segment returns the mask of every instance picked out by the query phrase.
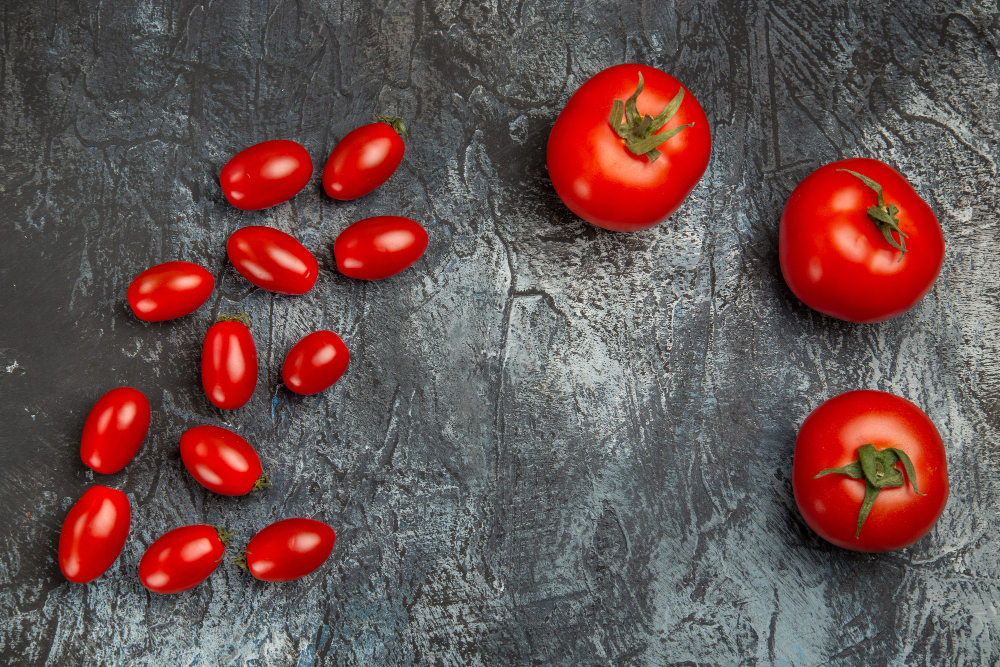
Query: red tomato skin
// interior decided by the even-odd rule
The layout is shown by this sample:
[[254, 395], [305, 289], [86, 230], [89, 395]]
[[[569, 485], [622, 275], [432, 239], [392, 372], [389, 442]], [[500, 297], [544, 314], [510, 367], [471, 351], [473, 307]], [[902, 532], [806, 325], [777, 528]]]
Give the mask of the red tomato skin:
[[201, 484], [211, 491], [227, 496], [240, 496], [249, 493], [263, 473], [260, 458], [252, 446], [239, 435], [227, 429], [211, 425], [201, 425], [188, 430], [180, 437], [180, 451], [182, 460], [189, 473]]
[[324, 563], [332, 551], [335, 540], [335, 531], [323, 522], [306, 518], [290, 518], [273, 523], [261, 530], [251, 539], [246, 548], [247, 567], [253, 576], [259, 580], [277, 582], [294, 580], [312, 573]]
[[282, 369], [282, 381], [293, 392], [304, 395], [314, 394], [324, 390], [336, 382], [345, 371], [349, 361], [349, 350], [338, 335], [329, 330], [319, 330], [305, 336], [292, 347], [286, 356]]
[[351, 131], [334, 147], [324, 167], [322, 179], [324, 189], [328, 196], [340, 200], [351, 200], [370, 193], [385, 182], [395, 171], [401, 163], [405, 150], [405, 145], [401, 137], [388, 123], [376, 122], [362, 126]]
[[119, 387], [108, 392], [97, 401], [87, 416], [82, 433], [80, 453], [82, 461], [89, 467], [99, 473], [112, 474], [121, 470], [137, 453], [148, 432], [151, 419], [150, 405], [143, 393], [130, 387]]
[[193, 312], [207, 300], [214, 288], [214, 278], [211, 273], [197, 264], [181, 261], [170, 261], [153, 266], [140, 274], [132, 281], [127, 291], [127, 301], [137, 318], [144, 321], [164, 321], [184, 316]]
[[[852, 158], [824, 165], [805, 178], [793, 191], [784, 208], [779, 225], [779, 262], [783, 277], [794, 294], [809, 307], [829, 316], [856, 323], [873, 323], [888, 320], [909, 310], [930, 290], [940, 271], [944, 257], [944, 237], [937, 219], [931, 209], [899, 172], [876, 159]], [[889, 244], [867, 214], [867, 208], [877, 204], [877, 193], [855, 176], [837, 169], [849, 169], [865, 175], [882, 186], [886, 204], [896, 204], [901, 228], [908, 236], [906, 242], [907, 252], [899, 259], [900, 252]]]
[[59, 566], [65, 577], [73, 583], [86, 583], [95, 579], [108, 570], [121, 553], [129, 532], [131, 515], [129, 499], [123, 492], [100, 485], [95, 485], [87, 490], [71, 508], [61, 528], [58, 552]]
[[[946, 457], [941, 437], [935, 425], [921, 409], [906, 399], [882, 391], [856, 390], [835, 396], [817, 407], [802, 424], [795, 443], [792, 479], [796, 503], [807, 524], [824, 539], [839, 547], [860, 552], [882, 552], [903, 549], [925, 536], [939, 519], [945, 507], [949, 492]], [[857, 448], [870, 442], [878, 449], [896, 447], [910, 456], [915, 469], [918, 487], [923, 496], [916, 494], [909, 479], [904, 487], [886, 488], [881, 490], [856, 539], [857, 520], [866, 489], [864, 481], [833, 473], [814, 479], [821, 470], [841, 467], [857, 459]]]
[[171, 530], [156, 539], [147, 549], [141, 558], [138, 570], [140, 581], [150, 591], [161, 594], [172, 594], [189, 590], [206, 580], [218, 567], [224, 557], [225, 547], [215, 527], [207, 525], [188, 525]]
[[239, 408], [246, 404], [254, 392], [258, 377], [257, 354], [252, 336], [247, 326], [240, 321], [220, 321], [211, 326], [205, 336], [202, 354], [202, 379], [203, 387], [209, 400], [217, 407], [228, 410]]
[[227, 200], [234, 206], [242, 210], [258, 210], [270, 207], [286, 201], [302, 190], [311, 178], [313, 167], [311, 159], [305, 148], [296, 142], [287, 140], [270, 140], [253, 145], [236, 154], [221, 170], [220, 183]]
[[334, 253], [338, 270], [346, 276], [357, 279], [376, 280], [392, 276], [414, 265], [424, 253], [428, 244], [428, 234], [420, 224], [408, 218], [397, 216], [375, 216], [357, 221], [342, 231], [335, 240]]
[[265, 226], [248, 226], [237, 230], [228, 238], [227, 253], [233, 265], [242, 276], [258, 287], [282, 294], [299, 295], [308, 292], [315, 284], [318, 274], [318, 263], [314, 255], [297, 240], [285, 232]]
[[694, 125], [681, 131], [658, 147], [662, 155], [651, 164], [645, 155], [636, 155], [628, 150], [609, 122], [613, 99], [627, 100], [636, 90], [639, 72], [644, 77], [644, 88], [636, 101], [639, 113], [655, 116], [671, 101], [682, 85], [677, 79], [656, 68], [640, 64], [622, 64], [605, 69], [589, 79], [573, 94], [554, 124], [547, 144], [547, 162], [550, 178], [559, 197], [576, 215], [597, 226], [611, 230], [628, 232], [646, 229], [662, 222], [675, 212], [694, 188], [706, 170], [711, 152], [711, 134], [707, 118], [695, 96], [686, 87], [682, 105], [663, 130], [690, 123]]

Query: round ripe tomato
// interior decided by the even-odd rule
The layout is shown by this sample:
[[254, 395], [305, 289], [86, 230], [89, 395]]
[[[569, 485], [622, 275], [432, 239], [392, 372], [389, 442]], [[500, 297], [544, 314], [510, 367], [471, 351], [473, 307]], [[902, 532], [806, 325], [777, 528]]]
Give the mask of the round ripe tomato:
[[555, 122], [548, 141], [547, 158], [548, 171], [557, 194], [574, 213], [597, 226], [616, 231], [636, 231], [656, 225], [674, 213], [695, 186], [707, 168], [711, 146], [711, 136], [706, 116], [695, 97], [675, 78], [655, 68], [638, 64], [624, 64], [605, 69], [589, 79], [575, 92]]
[[271, 486], [267, 476], [263, 471], [259, 456], [250, 444], [240, 436], [227, 429], [210, 425], [204, 425], [189, 429], [180, 437], [180, 452], [183, 463], [192, 476], [207, 489], [223, 495], [239, 496]]
[[318, 264], [314, 255], [292, 236], [279, 230], [263, 226], [248, 226], [237, 230], [228, 238], [227, 253], [233, 265], [240, 274], [254, 285], [277, 293], [299, 295], [309, 291], [315, 284], [318, 273]]
[[267, 208], [286, 201], [302, 190], [311, 178], [313, 167], [309, 154], [299, 143], [287, 140], [272, 140], [253, 145], [234, 156], [222, 169], [220, 181], [225, 196], [232, 205], [243, 210], [257, 210]]
[[214, 287], [214, 277], [204, 268], [194, 263], [181, 261], [171, 261], [156, 265], [139, 274], [132, 282], [127, 291], [127, 301], [137, 317], [145, 321], [163, 321], [188, 315], [199, 307], [208, 299]]
[[247, 545], [245, 552], [245, 566], [255, 578], [265, 581], [277, 582], [294, 580], [306, 576], [320, 567], [332, 552], [335, 540], [335, 531], [323, 522], [306, 518], [290, 518], [270, 524], [255, 535]]
[[942, 231], [932, 210], [897, 171], [876, 159], [854, 158], [831, 163], [821, 167], [807, 177], [794, 189], [783, 210], [779, 231], [779, 262], [784, 279], [794, 294], [809, 307], [836, 318], [858, 323], [880, 322], [901, 314], [916, 304], [931, 288], [942, 266], [944, 255], [944, 241]]
[[428, 243], [428, 234], [420, 224], [408, 218], [396, 216], [377, 216], [358, 221], [344, 229], [335, 240], [334, 252], [338, 270], [348, 277], [369, 280], [387, 278], [400, 272], [416, 263], [425, 251]]
[[136, 454], [147, 434], [151, 418], [150, 405], [143, 393], [130, 387], [121, 387], [109, 391], [96, 402], [87, 417], [82, 433], [80, 453], [82, 461], [89, 467], [102, 474], [111, 474], [120, 471]]
[[243, 406], [252, 396], [258, 378], [257, 355], [251, 332], [244, 322], [235, 320], [222, 320], [211, 326], [205, 336], [202, 355], [202, 383], [207, 396], [214, 405], [222, 409], [234, 409]]
[[381, 116], [377, 116], [382, 122], [371, 123], [352, 130], [335, 146], [325, 165], [322, 177], [323, 186], [328, 196], [340, 200], [351, 200], [369, 193], [381, 185], [391, 176], [401, 163], [405, 149], [403, 139], [406, 135], [406, 129], [401, 119]]
[[96, 484], [87, 490], [70, 510], [62, 526], [58, 550], [59, 565], [65, 577], [73, 583], [86, 583], [102, 575], [116, 560], [123, 549], [130, 527], [130, 504], [127, 497], [123, 492]]
[[792, 477], [795, 500], [806, 523], [823, 538], [838, 546], [856, 551], [879, 552], [902, 549], [922, 538], [937, 522], [945, 506], [949, 491], [945, 452], [940, 434], [926, 414], [911, 402], [889, 393], [868, 390], [846, 392], [828, 400], [815, 409], [802, 424], [795, 445]]
[[231, 534], [217, 527], [206, 525], [188, 525], [168, 531], [152, 543], [141, 558], [138, 571], [141, 583], [150, 591], [162, 594], [171, 594], [186, 591], [205, 581], [218, 567], [223, 558], [227, 541]]
[[282, 369], [282, 378], [285, 385], [293, 392], [305, 395], [314, 394], [324, 390], [336, 382], [345, 371], [349, 360], [349, 351], [338, 335], [328, 330], [320, 330], [305, 336], [292, 347], [286, 356]]

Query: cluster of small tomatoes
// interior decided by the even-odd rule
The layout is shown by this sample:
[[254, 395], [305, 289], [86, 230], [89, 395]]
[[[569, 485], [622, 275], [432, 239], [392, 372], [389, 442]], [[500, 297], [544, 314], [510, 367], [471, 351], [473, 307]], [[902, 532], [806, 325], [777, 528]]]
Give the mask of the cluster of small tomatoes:
[[[68, 512], [59, 537], [58, 562], [63, 573], [71, 582], [86, 583], [100, 576], [115, 562], [123, 548], [130, 530], [131, 508], [125, 492], [97, 484], [87, 490]], [[295, 141], [275, 140], [253, 145], [234, 156], [221, 171], [221, 185], [228, 202], [243, 210], [261, 210], [289, 200], [308, 183], [314, 170], [308, 152]], [[346, 200], [366, 195], [386, 181], [403, 161], [405, 129], [401, 119], [378, 116], [379, 121], [354, 129], [338, 143], [327, 160], [322, 177], [324, 190], [333, 199]], [[389, 277], [413, 265], [425, 252], [429, 238], [421, 224], [401, 216], [379, 216], [354, 222], [336, 237], [333, 253], [340, 273], [352, 278], [371, 280]], [[227, 240], [227, 254], [235, 269], [252, 284], [279, 294], [299, 295], [310, 291], [318, 277], [316, 256], [291, 235], [264, 225], [238, 228]], [[257, 492], [271, 485], [256, 451], [242, 436], [226, 428], [202, 424], [185, 431], [180, 438], [181, 460], [193, 479], [213, 492], [234, 497]], [[154, 541], [143, 554], [138, 570], [141, 583], [152, 592], [167, 594], [188, 590], [206, 580], [220, 565], [231, 533], [218, 526], [188, 525], [171, 530]], [[308, 575], [321, 566], [332, 552], [336, 532], [325, 522], [297, 516], [272, 523], [258, 532], [235, 561], [263, 581], [289, 581]], [[89, 413], [82, 432], [80, 454], [84, 464], [102, 475], [118, 472], [134, 458], [147, 434], [151, 418], [150, 404], [140, 390], [121, 386], [101, 396]], [[223, 316], [206, 331], [202, 352], [201, 379], [208, 400], [222, 410], [232, 410], [247, 404], [258, 382], [257, 350], [245, 315]], [[135, 278], [127, 290], [127, 301], [137, 318], [153, 323], [191, 314], [209, 299], [216, 283], [211, 273], [196, 263], [173, 261], [151, 267]], [[308, 334], [290, 348], [282, 366], [282, 381], [290, 391], [305, 395], [319, 393], [334, 384], [348, 368], [349, 351], [336, 332], [321, 330]]]
[[[944, 260], [944, 236], [933, 211], [901, 174], [879, 160], [855, 157], [821, 166], [793, 189], [782, 214], [778, 234], [780, 271], [793, 294], [810, 307], [826, 315], [856, 323], [876, 323], [896, 317], [914, 306], [932, 287]], [[554, 124], [547, 145], [547, 167], [557, 194], [574, 213], [595, 225], [617, 231], [636, 231], [657, 225], [677, 210], [708, 168], [711, 138], [706, 116], [694, 96], [675, 78], [651, 66], [627, 64], [610, 67], [587, 80], [572, 96]], [[886, 551], [904, 548], [926, 535], [941, 516], [949, 493], [945, 452], [940, 434], [926, 414], [910, 401], [882, 391], [857, 390], [834, 397], [818, 406], [802, 424], [796, 441], [793, 465], [793, 493], [803, 518], [819, 535], [838, 546], [859, 551]]]

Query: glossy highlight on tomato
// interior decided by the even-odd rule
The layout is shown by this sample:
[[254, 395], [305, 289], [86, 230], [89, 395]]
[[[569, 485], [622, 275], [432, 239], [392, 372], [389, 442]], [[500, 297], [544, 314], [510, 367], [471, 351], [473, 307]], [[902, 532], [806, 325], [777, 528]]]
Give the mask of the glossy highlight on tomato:
[[149, 546], [141, 558], [138, 571], [141, 583], [150, 591], [161, 594], [173, 594], [191, 589], [203, 582], [217, 569], [224, 556], [226, 543], [231, 534], [213, 526], [205, 525], [189, 525], [174, 529], [162, 535]]
[[131, 515], [129, 499], [123, 492], [96, 484], [87, 490], [72, 507], [62, 525], [58, 549], [58, 560], [61, 571], [68, 580], [74, 583], [86, 583], [95, 579], [107, 571], [121, 553], [129, 532]]
[[245, 552], [245, 565], [254, 577], [261, 580], [275, 582], [295, 580], [313, 572], [324, 563], [332, 551], [335, 540], [335, 531], [323, 522], [306, 518], [290, 518], [273, 523], [261, 530], [248, 543]]
[[351, 200], [369, 193], [384, 183], [391, 176], [401, 163], [405, 149], [403, 138], [406, 131], [401, 119], [378, 116], [383, 121], [368, 124], [352, 130], [335, 146], [325, 165], [322, 177], [323, 187], [328, 196], [340, 200]]
[[314, 255], [292, 236], [280, 230], [263, 226], [248, 226], [237, 230], [228, 238], [227, 253], [233, 265], [240, 274], [254, 285], [277, 293], [299, 295], [309, 291], [315, 284], [318, 274], [318, 263]]
[[258, 377], [258, 365], [256, 349], [250, 330], [244, 322], [236, 320], [222, 320], [209, 327], [203, 345], [201, 370], [203, 387], [209, 400], [217, 407], [228, 410], [239, 408], [248, 402], [254, 391]]
[[324, 390], [336, 382], [345, 371], [349, 361], [349, 351], [338, 335], [329, 330], [320, 330], [304, 336], [289, 351], [282, 366], [282, 381], [293, 392], [305, 395], [314, 394]]
[[256, 144], [241, 151], [228, 161], [221, 171], [220, 183], [227, 200], [234, 206], [243, 210], [258, 210], [270, 207], [286, 201], [302, 190], [311, 178], [313, 167], [309, 154], [299, 143], [287, 140], [272, 140]]
[[137, 453], [148, 432], [151, 419], [150, 405], [143, 393], [130, 387], [119, 387], [108, 392], [97, 401], [87, 416], [82, 433], [80, 453], [82, 461], [89, 467], [102, 474], [112, 474], [121, 470]]
[[425, 229], [415, 221], [401, 216], [375, 216], [357, 221], [342, 231], [335, 240], [334, 253], [338, 270], [346, 276], [359, 279], [374, 280], [390, 277], [415, 264], [427, 249], [428, 235]]
[[163, 321], [185, 316], [197, 310], [209, 297], [214, 287], [215, 280], [211, 273], [204, 268], [194, 263], [182, 261], [170, 261], [153, 266], [140, 274], [132, 281], [127, 291], [127, 300], [136, 317], [145, 321]]
[[201, 425], [185, 431], [180, 438], [180, 451], [182, 460], [189, 473], [201, 484], [211, 491], [224, 495], [239, 496], [270, 486], [258, 455], [252, 446], [242, 437], [230, 430], [212, 425]]

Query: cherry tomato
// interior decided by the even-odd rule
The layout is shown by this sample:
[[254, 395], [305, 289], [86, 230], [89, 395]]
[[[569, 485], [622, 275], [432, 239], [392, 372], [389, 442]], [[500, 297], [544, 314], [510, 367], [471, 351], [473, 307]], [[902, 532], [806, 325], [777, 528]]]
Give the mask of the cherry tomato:
[[87, 416], [82, 433], [80, 453], [82, 461], [89, 467], [102, 474], [111, 474], [120, 471], [136, 454], [147, 434], [151, 419], [150, 405], [143, 393], [130, 387], [121, 387], [109, 391], [97, 401]]
[[151, 544], [141, 558], [138, 571], [141, 583], [150, 591], [162, 594], [172, 594], [188, 590], [203, 582], [217, 569], [223, 558], [227, 541], [231, 534], [213, 526], [205, 525], [186, 525], [165, 533]]
[[322, 177], [324, 190], [330, 197], [340, 200], [351, 200], [369, 193], [381, 185], [391, 176], [401, 163], [405, 149], [403, 138], [407, 135], [402, 119], [378, 116], [381, 121], [365, 125], [349, 132], [334, 148], [325, 165]]
[[255, 535], [247, 545], [245, 553], [246, 567], [256, 579], [275, 582], [295, 580], [312, 573], [322, 565], [332, 552], [335, 540], [334, 530], [323, 522], [306, 518], [290, 518], [270, 524]]
[[855, 158], [830, 163], [814, 171], [793, 190], [782, 213], [779, 230], [779, 262], [786, 283], [802, 302], [821, 313], [856, 323], [873, 323], [893, 318], [911, 308], [929, 291], [941, 269], [944, 257], [943, 233], [933, 212], [899, 173], [879, 160]]
[[259, 456], [250, 444], [240, 436], [227, 429], [210, 425], [204, 425], [189, 429], [180, 437], [180, 454], [185, 467], [198, 482], [210, 490], [223, 495], [238, 496], [270, 486], [267, 475], [263, 473]]
[[318, 264], [314, 255], [292, 236], [279, 230], [263, 226], [248, 226], [235, 231], [228, 239], [227, 250], [230, 260], [239, 273], [254, 285], [277, 293], [298, 295], [309, 291], [315, 283], [318, 275]]
[[928, 416], [914, 404], [893, 394], [868, 389], [841, 394], [822, 403], [803, 422], [795, 444], [792, 477], [795, 500], [806, 523], [824, 539], [838, 546], [856, 551], [877, 552], [897, 550], [911, 545], [929, 532], [942, 514], [949, 492], [946, 458], [941, 436]]
[[95, 579], [108, 570], [118, 557], [122, 550], [129, 532], [130, 522], [130, 504], [127, 497], [123, 492], [96, 484], [87, 490], [71, 508], [62, 526], [58, 550], [59, 565], [65, 577], [73, 583], [86, 583]]
[[232, 320], [225, 320], [216, 323], [210, 327], [205, 337], [202, 355], [202, 383], [207, 396], [214, 405], [222, 409], [234, 409], [245, 405], [252, 395], [256, 385], [258, 376], [257, 356], [253, 338], [247, 325], [240, 321]]
[[[598, 226], [617, 231], [634, 231], [654, 226], [673, 214], [696, 185], [707, 168], [711, 147], [711, 135], [706, 117], [696, 98], [675, 78], [655, 68], [637, 64], [624, 64], [605, 69], [589, 79], [574, 93], [554, 124], [547, 144], [547, 161], [550, 178], [559, 197], [578, 216]], [[653, 117], [649, 124], [644, 117]]]
[[396, 216], [377, 216], [358, 221], [344, 229], [335, 240], [334, 252], [338, 270], [348, 277], [369, 280], [387, 278], [400, 272], [416, 263], [425, 251], [428, 243], [428, 234], [420, 224], [408, 218]]
[[328, 330], [320, 330], [304, 336], [292, 347], [286, 356], [282, 369], [282, 381], [293, 392], [305, 395], [314, 394], [324, 390], [336, 382], [345, 371], [349, 360], [349, 351], [338, 335]]
[[194, 263], [181, 261], [171, 261], [156, 265], [139, 274], [132, 282], [127, 291], [127, 301], [137, 317], [145, 321], [163, 321], [188, 315], [199, 307], [208, 299], [214, 287], [214, 277], [204, 268]]
[[273, 140], [256, 144], [245, 149], [229, 160], [222, 170], [220, 180], [225, 196], [232, 205], [243, 210], [257, 210], [267, 208], [286, 201], [302, 190], [311, 178], [313, 167], [309, 154], [299, 143], [287, 140]]

